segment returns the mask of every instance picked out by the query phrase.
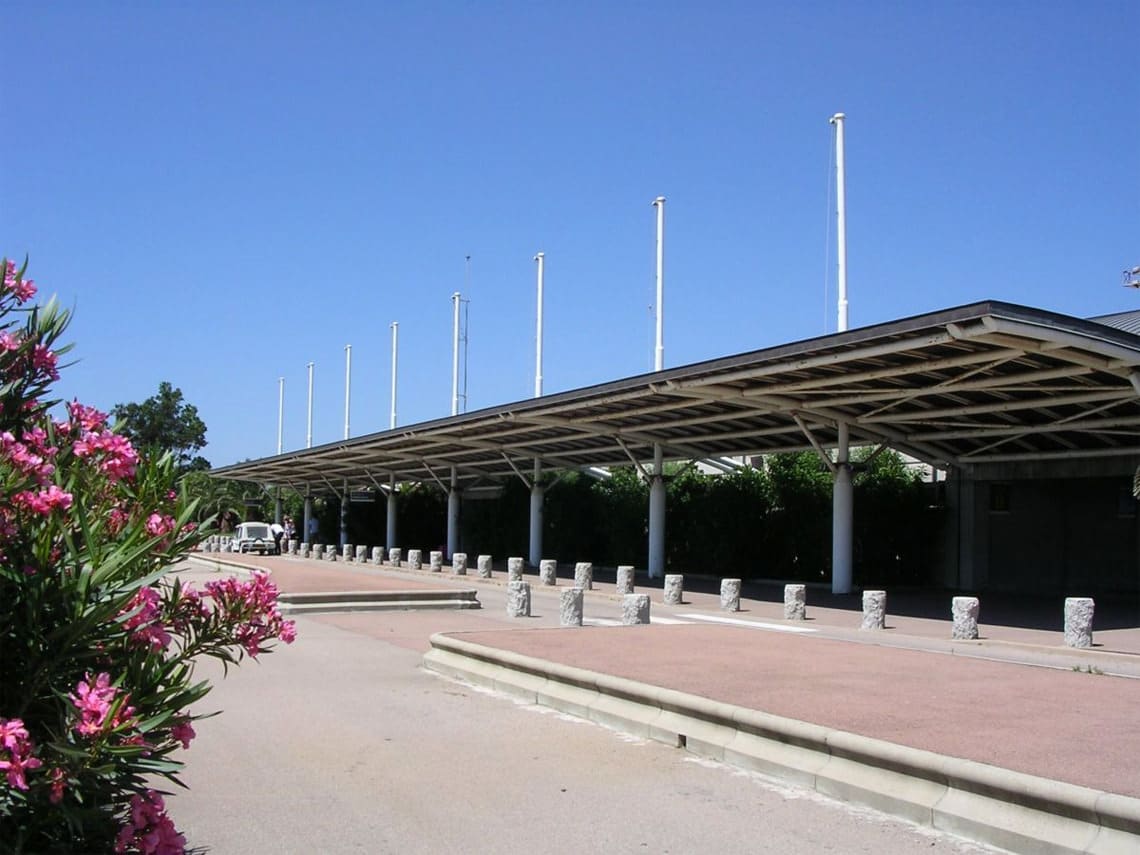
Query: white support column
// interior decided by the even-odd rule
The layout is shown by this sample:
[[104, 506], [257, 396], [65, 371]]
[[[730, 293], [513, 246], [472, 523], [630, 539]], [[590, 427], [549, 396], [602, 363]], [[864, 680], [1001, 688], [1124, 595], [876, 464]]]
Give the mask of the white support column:
[[839, 422], [838, 429], [837, 459], [834, 473], [833, 500], [832, 593], [837, 594], [849, 594], [852, 588], [853, 501], [852, 471], [849, 461], [849, 428], [846, 422]]
[[540, 483], [541, 463], [536, 459], [534, 469], [534, 476], [531, 486], [530, 505], [529, 550], [529, 562], [532, 566], [537, 567], [542, 558], [543, 531], [544, 489]]
[[655, 340], [655, 355], [654, 359], [655, 371], [660, 371], [664, 369], [663, 322], [664, 275], [664, 251], [663, 247], [664, 233], [664, 211], [665, 197], [659, 196], [651, 203], [656, 209], [656, 317]]
[[460, 496], [456, 471], [452, 467], [450, 488], [448, 496], [447, 523], [447, 557], [449, 561], [459, 549]]
[[543, 300], [544, 278], [544, 252], [539, 252], [533, 257], [537, 264], [537, 296], [536, 341], [536, 359], [534, 397], [541, 397], [543, 385]]
[[303, 525], [301, 533], [301, 540], [305, 543], [310, 543], [309, 534], [310, 520], [312, 517], [312, 500], [310, 496], [306, 496], [304, 500]]
[[848, 329], [847, 270], [846, 229], [845, 172], [844, 126], [845, 115], [837, 112], [829, 121], [836, 127], [837, 211], [837, 250], [838, 284], [837, 330], [841, 332]]
[[394, 474], [390, 476], [389, 489], [387, 500], [387, 521], [386, 544], [388, 551], [398, 545], [397, 538], [397, 498], [395, 477]]
[[648, 574], [650, 578], [663, 578], [665, 574], [665, 528], [666, 492], [663, 474], [663, 462], [662, 451], [659, 445], [655, 447], [654, 471], [650, 481], [649, 506], [648, 557]]
[[279, 525], [282, 523], [283, 515], [283, 503], [280, 492], [279, 486], [276, 491], [274, 517], [275, 523]]

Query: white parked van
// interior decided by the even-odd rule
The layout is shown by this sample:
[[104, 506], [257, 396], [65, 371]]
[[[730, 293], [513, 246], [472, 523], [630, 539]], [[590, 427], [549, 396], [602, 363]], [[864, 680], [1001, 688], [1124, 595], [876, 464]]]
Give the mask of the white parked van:
[[240, 553], [253, 552], [264, 554], [278, 554], [275, 538], [269, 524], [262, 522], [246, 522], [238, 525], [233, 536], [233, 548]]

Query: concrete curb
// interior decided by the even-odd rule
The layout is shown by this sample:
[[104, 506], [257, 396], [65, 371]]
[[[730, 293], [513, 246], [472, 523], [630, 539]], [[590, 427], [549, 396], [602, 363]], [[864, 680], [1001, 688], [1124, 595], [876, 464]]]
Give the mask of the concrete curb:
[[1140, 850], [1140, 800], [886, 742], [621, 678], [506, 651], [436, 633], [423, 660], [424, 667], [448, 677], [459, 678], [619, 730], [679, 747], [699, 755], [800, 784], [832, 797], [862, 804], [925, 825], [1014, 851], [1042, 853], [1134, 853]]
[[285, 593], [278, 596], [278, 604], [282, 614], [323, 613], [349, 611], [390, 611], [452, 609], [481, 609], [476, 589], [462, 589], [447, 592], [431, 590], [381, 591], [346, 591]]

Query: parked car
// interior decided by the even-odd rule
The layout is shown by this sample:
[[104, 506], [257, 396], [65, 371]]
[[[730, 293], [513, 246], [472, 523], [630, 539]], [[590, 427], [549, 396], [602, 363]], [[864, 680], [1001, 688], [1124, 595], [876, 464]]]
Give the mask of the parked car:
[[274, 536], [269, 524], [262, 522], [247, 522], [237, 526], [233, 538], [233, 548], [239, 553], [254, 552], [265, 554], [279, 554]]

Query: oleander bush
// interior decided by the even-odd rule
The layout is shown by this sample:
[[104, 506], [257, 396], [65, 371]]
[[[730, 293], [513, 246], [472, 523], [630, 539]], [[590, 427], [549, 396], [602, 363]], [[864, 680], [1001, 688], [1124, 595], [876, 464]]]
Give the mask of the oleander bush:
[[161, 786], [179, 783], [180, 756], [194, 737], [192, 706], [210, 691], [210, 683], [194, 678], [195, 660], [204, 654], [229, 664], [270, 651], [276, 640], [292, 642], [295, 628], [276, 609], [276, 589], [265, 575], [214, 580], [199, 590], [167, 574], [200, 541], [195, 504], [178, 485], [175, 462], [169, 454], [152, 459], [141, 455], [94, 409], [75, 401], [62, 405], [49, 397], [67, 347], [59, 345], [70, 316], [52, 300], [43, 306], [31, 305], [37, 289], [22, 267], [4, 259], [0, 311], [0, 853], [102, 852], [179, 854], [186, 844], [166, 812]]

